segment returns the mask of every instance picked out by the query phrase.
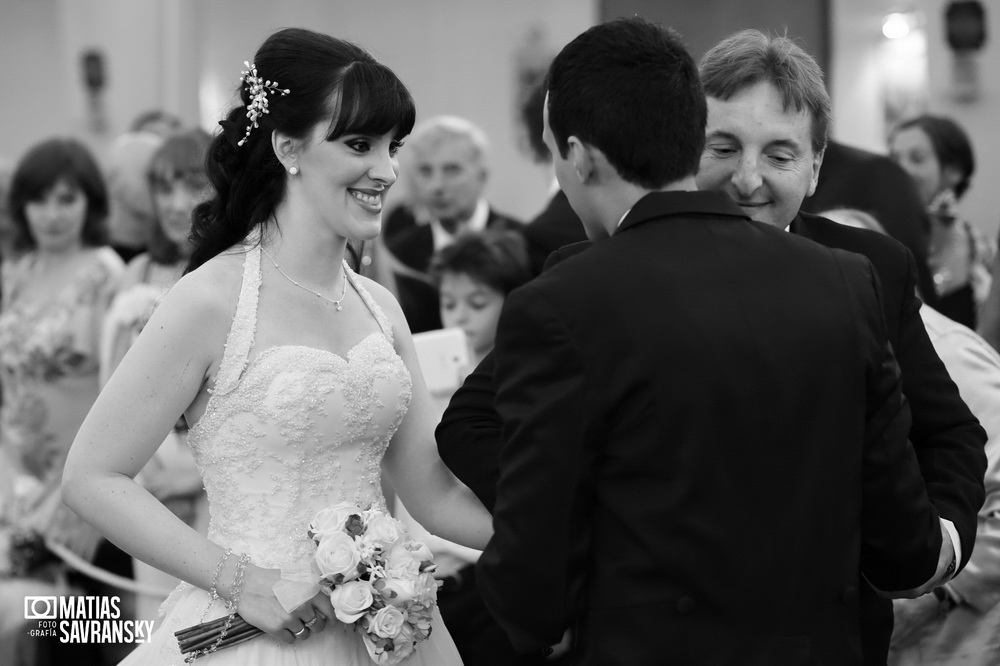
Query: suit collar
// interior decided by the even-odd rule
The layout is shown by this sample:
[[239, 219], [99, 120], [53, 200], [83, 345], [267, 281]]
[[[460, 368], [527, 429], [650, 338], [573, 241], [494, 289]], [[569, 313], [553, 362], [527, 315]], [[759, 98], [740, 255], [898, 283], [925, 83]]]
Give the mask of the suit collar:
[[665, 192], [651, 192], [639, 200], [626, 215], [615, 234], [650, 220], [676, 214], [705, 214], [717, 216], [728, 216], [744, 220], [748, 219], [739, 207], [725, 194], [721, 192], [697, 191], [669, 191]]
[[433, 246], [435, 252], [452, 243], [458, 233], [469, 232], [483, 232], [487, 227], [489, 222], [494, 216], [488, 203], [485, 198], [480, 198], [470, 218], [459, 225], [454, 234], [446, 230], [436, 218], [431, 218], [429, 224], [432, 232]]
[[812, 238], [812, 231], [814, 231], [815, 221], [820, 220], [824, 221], [827, 219], [820, 216], [804, 212], [800, 211], [788, 226], [787, 230], [791, 233], [802, 236], [806, 238]]

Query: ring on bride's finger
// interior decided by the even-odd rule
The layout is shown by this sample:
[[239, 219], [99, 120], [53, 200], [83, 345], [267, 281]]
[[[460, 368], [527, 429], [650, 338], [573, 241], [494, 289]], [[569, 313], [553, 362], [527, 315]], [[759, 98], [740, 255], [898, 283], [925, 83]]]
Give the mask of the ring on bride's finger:
[[311, 628], [319, 619], [319, 615], [318, 615], [313, 618], [313, 619], [309, 621], [304, 623], [304, 627], [307, 628]]
[[307, 632], [308, 631], [308, 627], [304, 626], [300, 630], [296, 632], [292, 632], [294, 637], [298, 637]]

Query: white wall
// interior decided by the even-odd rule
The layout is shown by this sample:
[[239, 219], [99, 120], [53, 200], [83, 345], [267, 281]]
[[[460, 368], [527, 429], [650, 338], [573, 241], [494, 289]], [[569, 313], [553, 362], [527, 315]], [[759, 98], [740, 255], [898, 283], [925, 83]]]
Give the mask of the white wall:
[[[5, 63], [4, 100], [0, 107], [0, 155], [15, 159], [34, 142], [57, 133], [83, 137], [99, 155], [139, 112], [159, 106], [180, 114], [187, 122], [204, 124], [208, 130], [232, 100], [243, 61], [252, 59], [256, 47], [273, 30], [291, 25], [311, 28], [359, 42], [397, 72], [415, 95], [419, 119], [444, 112], [465, 116], [482, 126], [492, 141], [492, 178], [488, 193], [497, 206], [514, 215], [529, 218], [543, 205], [549, 176], [520, 149], [520, 131], [514, 106], [516, 62], [521, 43], [532, 30], [539, 31], [552, 53], [597, 20], [597, 0], [281, 0], [0, 0], [0, 62]], [[107, 54], [109, 86], [105, 95], [107, 130], [101, 134], [90, 127], [78, 63], [80, 51], [96, 45]]]
[[927, 112], [951, 116], [967, 131], [972, 139], [977, 161], [977, 171], [962, 204], [963, 213], [983, 231], [995, 237], [1000, 226], [1000, 136], [995, 128], [1000, 117], [1000, 21], [1000, 4], [994, 0], [983, 1], [987, 14], [987, 43], [976, 57], [979, 67], [979, 98], [971, 102], [957, 101], [952, 94], [952, 53], [946, 43], [943, 22], [947, 0], [911, 0], [908, 4], [893, 0], [832, 0], [833, 58], [830, 75], [834, 110], [834, 136], [847, 143], [884, 152], [887, 129], [883, 118], [884, 54], [886, 41], [881, 32], [882, 16], [906, 5], [921, 12], [925, 20], [926, 42]]

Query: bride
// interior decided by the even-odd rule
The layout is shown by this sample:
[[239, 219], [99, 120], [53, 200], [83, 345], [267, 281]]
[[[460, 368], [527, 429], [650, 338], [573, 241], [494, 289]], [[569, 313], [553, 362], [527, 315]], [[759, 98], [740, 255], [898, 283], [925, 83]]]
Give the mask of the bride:
[[[216, 196], [195, 211], [193, 256], [187, 273], [166, 296], [102, 392], [72, 445], [62, 484], [66, 503], [126, 552], [184, 581], [164, 604], [164, 622], [152, 641], [133, 652], [124, 664], [179, 663], [180, 656], [173, 631], [227, 615], [226, 601], [235, 601], [240, 616], [269, 635], [211, 654], [205, 664], [332, 664], [338, 666], [371, 663], [359, 635], [334, 619], [328, 598], [320, 593], [288, 613], [273, 592], [282, 575], [307, 563], [314, 546], [305, 531], [317, 510], [342, 501], [385, 508], [379, 479], [383, 470], [415, 518], [435, 534], [474, 548], [483, 549], [491, 533], [489, 513], [439, 460], [433, 437], [432, 411], [407, 326], [395, 299], [379, 285], [354, 273], [344, 260], [348, 239], [371, 240], [378, 235], [387, 191], [397, 178], [397, 152], [416, 116], [411, 95], [394, 74], [357, 46], [303, 29], [285, 29], [268, 37], [243, 75], [241, 105], [230, 111], [210, 149], [208, 171]], [[183, 413], [191, 427], [188, 437], [210, 498], [209, 538], [201, 537], [132, 480]], [[437, 616], [434, 631], [403, 664], [459, 664], [458, 652]]]

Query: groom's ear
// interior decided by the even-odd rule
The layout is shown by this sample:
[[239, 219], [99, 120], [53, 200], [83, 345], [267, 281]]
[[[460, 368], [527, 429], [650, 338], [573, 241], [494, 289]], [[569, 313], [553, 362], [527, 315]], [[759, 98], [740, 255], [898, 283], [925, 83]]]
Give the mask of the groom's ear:
[[594, 177], [595, 164], [593, 152], [593, 148], [575, 136], [570, 136], [567, 140], [567, 159], [573, 164], [574, 170], [581, 183], [587, 184]]

